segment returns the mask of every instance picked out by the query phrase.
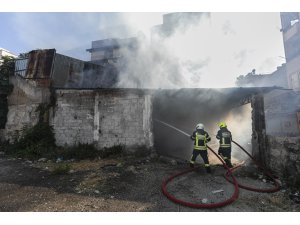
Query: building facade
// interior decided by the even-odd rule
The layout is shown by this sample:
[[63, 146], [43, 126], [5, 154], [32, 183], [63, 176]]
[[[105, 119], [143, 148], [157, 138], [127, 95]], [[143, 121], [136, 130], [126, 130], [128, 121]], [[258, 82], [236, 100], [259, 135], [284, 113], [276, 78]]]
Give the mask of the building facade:
[[7, 50], [3, 48], [0, 48], [0, 66], [2, 62], [2, 57], [5, 56], [10, 56], [15, 58], [18, 56], [14, 54]]
[[296, 91], [300, 91], [300, 25], [299, 21], [300, 17], [300, 12], [284, 12], [280, 14], [281, 18], [283, 41], [285, 51], [286, 65], [286, 69], [289, 88], [293, 89]]
[[238, 77], [237, 76], [236, 85], [240, 87], [268, 87], [275, 86], [285, 88], [289, 88], [288, 84], [286, 72], [286, 64], [282, 64], [282, 65], [277, 67], [276, 71], [270, 74], [255, 74], [255, 70], [254, 70], [246, 75], [242, 75]]

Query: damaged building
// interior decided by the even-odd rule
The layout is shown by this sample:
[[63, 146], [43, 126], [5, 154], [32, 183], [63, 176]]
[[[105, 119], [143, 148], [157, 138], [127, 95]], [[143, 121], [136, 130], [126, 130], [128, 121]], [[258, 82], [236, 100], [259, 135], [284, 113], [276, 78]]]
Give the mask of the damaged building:
[[8, 118], [4, 132], [5, 139], [12, 141], [20, 132], [24, 126], [32, 126], [38, 122], [38, 113], [37, 109], [40, 104], [47, 104], [51, 107], [49, 111], [48, 122], [53, 126], [55, 134], [56, 142], [57, 146], [72, 146], [82, 143], [93, 144], [99, 148], [110, 147], [116, 145], [124, 145], [129, 147], [152, 146], [152, 138], [150, 129], [151, 97], [149, 93], [145, 90], [119, 89], [112, 89], [113, 83], [111, 77], [106, 77], [109, 73], [105, 67], [65, 56], [57, 53], [53, 48], [48, 50], [39, 50], [31, 51], [25, 59], [17, 59], [15, 69], [15, 76], [11, 77], [11, 82], [14, 86], [14, 90], [8, 99], [9, 109]]
[[[236, 107], [251, 104], [252, 110], [252, 142], [252, 154], [267, 166], [272, 165], [269, 160], [274, 156], [273, 151], [269, 146], [268, 127], [265, 122], [269, 112], [264, 110], [265, 98], [273, 92], [282, 90], [274, 87], [264, 88], [243, 88], [209, 89], [149, 90], [143, 89], [115, 88], [109, 77], [109, 82], [101, 82], [107, 79], [106, 66], [82, 61], [59, 54], [54, 49], [30, 51], [26, 58], [16, 60], [15, 74], [10, 80], [14, 87], [12, 94], [8, 97], [9, 111], [6, 126], [1, 135], [7, 140], [13, 141], [15, 137], [19, 135], [23, 128], [32, 126], [38, 122], [39, 116], [38, 108], [40, 104], [46, 104], [50, 107], [46, 119], [53, 128], [57, 146], [75, 146], [79, 144], [92, 144], [99, 149], [107, 148], [119, 145], [125, 146], [128, 151], [145, 150], [155, 149], [158, 153], [178, 158], [188, 158], [190, 153], [190, 141], [178, 136], [155, 122], [156, 119], [163, 120], [189, 132], [191, 132], [199, 117], [205, 118], [208, 129], [214, 126], [220, 115], [226, 116], [225, 106], [228, 111]], [[195, 101], [207, 105], [207, 110], [210, 111], [209, 117], [200, 107], [192, 107]], [[293, 130], [295, 136], [299, 135], [299, 130]], [[194, 110], [181, 110], [189, 108]]]
[[[155, 150], [160, 154], [183, 159], [189, 159], [192, 144], [189, 139], [161, 125], [157, 121], [161, 120], [171, 124], [189, 133], [193, 131], [195, 125], [201, 117], [212, 137], [216, 128], [216, 123], [221, 118], [229, 118], [229, 112], [234, 109], [240, 109], [246, 106], [250, 106], [250, 133], [243, 136], [239, 133], [238, 126], [234, 136], [239, 143], [248, 144], [253, 156], [278, 175], [297, 179], [300, 175], [300, 104], [299, 91], [296, 79], [300, 70], [299, 54], [289, 52], [288, 47], [285, 51], [287, 62], [277, 69], [274, 73], [253, 78], [254, 74], [248, 75], [251, 84], [244, 87], [217, 89], [155, 89], [119, 88], [117, 84], [121, 69], [127, 63], [121, 59], [124, 52], [134, 52], [138, 47], [138, 40], [133, 39], [111, 39], [99, 40], [92, 42], [92, 48], [87, 50], [91, 53], [91, 62], [86, 62], [57, 53], [55, 49], [35, 50], [30, 52], [23, 58], [17, 59], [15, 67], [15, 75], [9, 79], [15, 88], [8, 98], [9, 109], [6, 126], [0, 133], [3, 139], [12, 141], [19, 136], [23, 128], [35, 125], [39, 119], [38, 107], [42, 104], [48, 105], [48, 112], [46, 120], [53, 128], [57, 146], [75, 146], [81, 144], [93, 144], [98, 150], [119, 145], [125, 146], [126, 151], [147, 150]], [[299, 37], [299, 22], [295, 22], [300, 14], [291, 14], [282, 13], [282, 29], [285, 46], [289, 46], [288, 42]], [[166, 30], [166, 35], [170, 32], [168, 24], [177, 23], [176, 14], [171, 14], [164, 17], [164, 25], [156, 28]], [[192, 16], [210, 16], [205, 14], [196, 14]], [[262, 79], [264, 79], [262, 84], [258, 85]]]

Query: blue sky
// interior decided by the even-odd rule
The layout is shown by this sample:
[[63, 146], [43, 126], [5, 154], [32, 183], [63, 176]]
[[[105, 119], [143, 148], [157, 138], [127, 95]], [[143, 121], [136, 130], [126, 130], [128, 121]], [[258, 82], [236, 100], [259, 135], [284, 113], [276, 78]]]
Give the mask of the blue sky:
[[82, 49], [90, 46], [92, 40], [100, 38], [105, 35], [101, 31], [107, 23], [110, 26], [116, 26], [122, 23], [117, 13], [60, 13], [56, 12], [52, 13], [23, 13], [19, 12], [15, 13], [4, 12], [0, 12], [0, 22], [1, 30], [3, 31], [0, 37], [0, 47], [7, 49], [16, 54], [29, 51], [38, 48], [54, 48], [63, 53], [67, 53], [79, 48]]

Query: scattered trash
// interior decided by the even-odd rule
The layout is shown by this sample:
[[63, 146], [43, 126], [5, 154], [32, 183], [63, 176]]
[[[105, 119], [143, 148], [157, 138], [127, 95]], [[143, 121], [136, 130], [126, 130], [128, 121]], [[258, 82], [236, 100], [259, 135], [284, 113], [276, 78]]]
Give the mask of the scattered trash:
[[218, 189], [220, 190], [215, 190], [211, 192], [214, 194], [224, 192], [224, 190], [222, 189]]
[[42, 158], [38, 159], [38, 162], [46, 162], [48, 160], [45, 158]]
[[259, 175], [259, 179], [263, 179], [263, 175]]
[[297, 192], [293, 192], [289, 194], [289, 198], [295, 202], [295, 203], [300, 204], [300, 194], [297, 190]]
[[208, 202], [208, 199], [204, 198], [203, 200], [202, 198], [202, 203], [205, 204]]
[[261, 180], [265, 183], [266, 183], [266, 179]]
[[112, 199], [115, 197], [113, 195], [109, 197]]
[[101, 193], [97, 190], [95, 190], [94, 193], [98, 194]]
[[177, 161], [176, 160], [172, 160], [170, 161], [171, 165], [175, 165], [173, 166], [177, 165]]
[[273, 179], [280, 185], [278, 186], [282, 186], [282, 182], [278, 179]]
[[62, 156], [61, 158], [60, 156], [58, 159], [57, 157], [56, 163], [62, 162], [63, 160]]
[[136, 168], [134, 166], [130, 166], [126, 168], [126, 171], [134, 173], [137, 173]]
[[117, 164], [107, 164], [100, 167], [102, 168], [106, 168], [113, 167], [117, 166]]
[[25, 161], [25, 163], [27, 163], [32, 164], [33, 162], [29, 160]]
[[69, 173], [74, 173], [75, 171], [74, 170], [70, 170]]
[[116, 166], [118, 167], [122, 167], [124, 165], [122, 163], [118, 163]]

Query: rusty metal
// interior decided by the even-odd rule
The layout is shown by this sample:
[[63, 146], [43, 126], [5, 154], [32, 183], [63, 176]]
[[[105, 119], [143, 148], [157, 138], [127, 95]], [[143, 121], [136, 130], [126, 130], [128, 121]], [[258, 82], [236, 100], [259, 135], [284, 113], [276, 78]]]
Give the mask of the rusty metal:
[[34, 80], [43, 79], [50, 79], [51, 77], [51, 70], [55, 53], [55, 49], [47, 49], [43, 50], [34, 50], [29, 52], [26, 58], [18, 59], [16, 60], [15, 73], [15, 74], [20, 76], [26, 79], [36, 79]]

